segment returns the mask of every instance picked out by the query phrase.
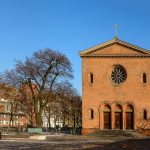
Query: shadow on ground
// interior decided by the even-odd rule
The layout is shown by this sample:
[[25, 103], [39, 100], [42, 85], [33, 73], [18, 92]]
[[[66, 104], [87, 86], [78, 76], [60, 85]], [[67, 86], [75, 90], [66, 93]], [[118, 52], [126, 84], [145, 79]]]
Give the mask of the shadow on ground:
[[99, 150], [150, 150], [150, 139], [146, 138], [144, 139], [129, 139], [121, 141], [117, 141], [112, 143], [91, 143], [94, 144], [93, 147], [89, 147], [89, 149], [87, 146], [86, 150], [92, 150], [90, 149]]
[[52, 136], [49, 140], [45, 141], [32, 141], [28, 139], [26, 140], [0, 140], [0, 149], [5, 150], [19, 150], [23, 149], [28, 150], [26, 149], [33, 150], [72, 150], [76, 149], [81, 150], [150, 150], [150, 138], [136, 139], [95, 139], [79, 137], [74, 138], [74, 137], [62, 137], [57, 138], [57, 137], [52, 138]]

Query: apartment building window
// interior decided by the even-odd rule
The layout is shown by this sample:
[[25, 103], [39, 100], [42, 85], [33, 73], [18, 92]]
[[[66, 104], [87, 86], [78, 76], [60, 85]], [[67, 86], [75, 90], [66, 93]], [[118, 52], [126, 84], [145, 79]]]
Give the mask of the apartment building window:
[[5, 106], [5, 111], [8, 112], [10, 111], [10, 106], [8, 105]]
[[21, 114], [19, 117], [18, 115], [18, 118], [22, 118]]
[[17, 125], [19, 123], [16, 121], [14, 121], [14, 125]]
[[10, 121], [5, 121], [8, 126], [9, 122]]
[[0, 124], [2, 124], [3, 126], [4, 122], [3, 120], [2, 120], [0, 120]]
[[23, 125], [22, 121], [21, 121], [17, 123], [19, 124], [17, 125]]

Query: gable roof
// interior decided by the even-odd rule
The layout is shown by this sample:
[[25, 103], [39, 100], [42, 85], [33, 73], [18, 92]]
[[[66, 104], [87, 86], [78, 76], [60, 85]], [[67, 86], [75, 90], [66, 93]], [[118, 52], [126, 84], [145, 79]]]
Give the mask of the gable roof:
[[[138, 52], [142, 53], [141, 54], [140, 57], [141, 55], [146, 56], [150, 56], [150, 51], [140, 47], [126, 42], [121, 40], [117, 37], [113, 38], [113, 39], [108, 41], [96, 46], [89, 48], [79, 52], [79, 53], [81, 57], [88, 56], [98, 56], [98, 55], [93, 55], [95, 54], [92, 55], [91, 53], [99, 49], [101, 49], [108, 46], [115, 44], [119, 44], [127, 47], [137, 51]], [[105, 56], [101, 54], [100, 54], [99, 55], [100, 56]], [[113, 56], [109, 54], [109, 55], [106, 56]], [[136, 55], [134, 56], [138, 56], [140, 55]]]

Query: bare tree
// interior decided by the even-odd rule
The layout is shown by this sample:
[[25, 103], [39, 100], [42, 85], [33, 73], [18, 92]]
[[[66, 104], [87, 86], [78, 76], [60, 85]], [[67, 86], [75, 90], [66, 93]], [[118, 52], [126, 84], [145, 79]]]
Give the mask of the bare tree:
[[70, 114], [73, 124], [73, 134], [77, 133], [76, 132], [76, 129], [80, 127], [81, 127], [81, 105], [82, 107], [81, 101], [81, 97], [77, 95], [73, 95], [71, 101], [72, 105], [71, 106]]
[[[48, 105], [49, 101], [49, 94], [53, 92], [54, 92], [55, 88], [54, 88], [56, 83], [60, 82], [65, 78], [71, 78], [72, 76], [72, 70], [71, 65], [69, 61], [65, 55], [57, 51], [53, 51], [50, 49], [43, 49], [45, 50], [40, 50], [32, 54], [34, 55], [30, 58], [27, 57], [25, 61], [24, 62], [18, 61], [16, 62], [16, 66], [13, 70], [9, 71], [6, 71], [3, 77], [6, 83], [16, 87], [18, 88], [22, 86], [22, 83], [26, 82], [28, 92], [25, 93], [26, 95], [30, 93], [30, 96], [25, 96], [24, 94], [22, 101], [27, 104], [26, 107], [29, 106], [27, 101], [31, 101], [32, 108], [33, 114], [30, 116], [34, 116], [34, 120], [36, 128], [37, 127], [41, 127], [42, 125], [42, 115], [44, 108]], [[34, 83], [37, 86], [33, 86]], [[26, 109], [26, 110], [30, 109], [31, 111], [31, 108]]]

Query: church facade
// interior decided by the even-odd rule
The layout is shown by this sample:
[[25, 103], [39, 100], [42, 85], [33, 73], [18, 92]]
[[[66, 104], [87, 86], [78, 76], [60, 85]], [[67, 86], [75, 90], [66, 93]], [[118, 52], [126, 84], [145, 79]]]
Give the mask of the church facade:
[[110, 129], [116, 130], [114, 129], [120, 130], [144, 128], [150, 128], [150, 78], [150, 51], [147, 50], [126, 42], [119, 39], [116, 37], [109, 41], [94, 47], [84, 50], [80, 52], [80, 56], [82, 59], [82, 128], [83, 126], [82, 133], [87, 134], [97, 130]]

